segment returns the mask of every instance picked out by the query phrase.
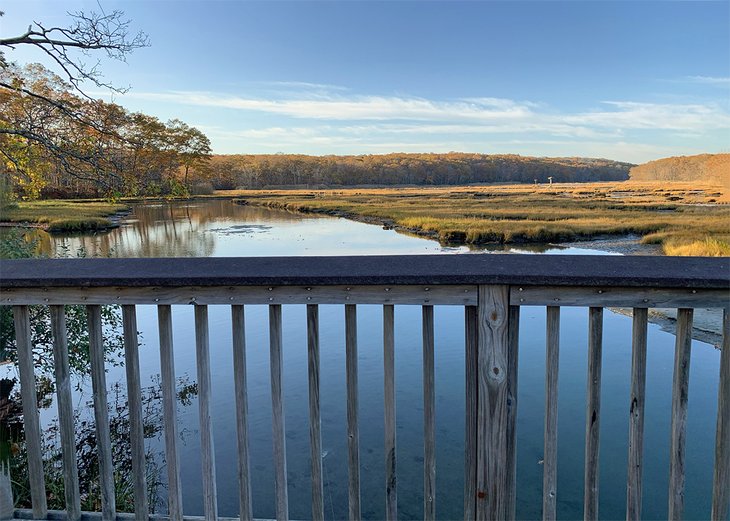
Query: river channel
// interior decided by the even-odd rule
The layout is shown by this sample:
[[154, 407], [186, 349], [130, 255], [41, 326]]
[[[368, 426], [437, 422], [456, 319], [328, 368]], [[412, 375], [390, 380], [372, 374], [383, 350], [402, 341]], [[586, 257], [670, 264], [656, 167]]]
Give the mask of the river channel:
[[[88, 255], [127, 257], [413, 254], [494, 254], [505, 248], [478, 249], [443, 247], [436, 242], [345, 219], [297, 214], [212, 200], [200, 202], [138, 205], [119, 228], [98, 235], [42, 236], [46, 253], [74, 252], [82, 247]], [[441, 519], [463, 519], [464, 375], [464, 308], [438, 305], [435, 309], [437, 516]], [[563, 308], [561, 315], [557, 513], [560, 519], [582, 519], [583, 474], [587, 356], [587, 308]], [[607, 519], [625, 518], [625, 501], [631, 350], [631, 318], [606, 311], [604, 321], [603, 371], [600, 446], [600, 517]], [[400, 518], [422, 518], [423, 432], [421, 313], [417, 306], [396, 306], [396, 380], [398, 495]], [[517, 440], [517, 518], [541, 518], [545, 353], [545, 308], [522, 308], [520, 335]], [[347, 454], [343, 306], [320, 306], [322, 429], [326, 516], [331, 519], [347, 518]], [[358, 306], [361, 477], [363, 518], [384, 519], [383, 359], [381, 306]], [[284, 306], [284, 393], [290, 513], [292, 520], [311, 517], [305, 306]], [[667, 513], [671, 392], [675, 337], [650, 323], [648, 341], [643, 518], [665, 520]], [[686, 468], [686, 519], [709, 518], [720, 351], [708, 343], [692, 341]], [[250, 445], [254, 517], [275, 517], [267, 313], [266, 306], [246, 306], [246, 320]], [[224, 306], [211, 306], [209, 318], [213, 384], [213, 418], [220, 516], [238, 516], [236, 449], [230, 310]], [[185, 515], [202, 515], [198, 408], [194, 396], [191, 403], [179, 406], [183, 495]], [[153, 385], [160, 371], [156, 309], [150, 305], [137, 307], [141, 335], [140, 360], [143, 385]], [[179, 305], [173, 309], [176, 375], [195, 379], [193, 308]], [[606, 255], [598, 249], [559, 248], [547, 245], [511, 250], [522, 253]], [[158, 437], [147, 440], [150, 450], [161, 458], [162, 440]], [[123, 381], [123, 368], [111, 367], [108, 382]]]

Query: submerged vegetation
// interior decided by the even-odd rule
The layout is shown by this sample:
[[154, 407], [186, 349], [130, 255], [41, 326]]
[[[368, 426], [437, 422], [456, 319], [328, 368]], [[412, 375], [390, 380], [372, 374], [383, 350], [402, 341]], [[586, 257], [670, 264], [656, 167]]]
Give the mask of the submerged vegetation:
[[444, 243], [463, 244], [546, 242], [565, 242], [589, 239], [607, 235], [640, 234], [644, 242], [662, 244], [665, 253], [672, 255], [727, 255], [730, 247], [730, 207], [713, 203], [723, 192], [717, 187], [698, 188], [694, 184], [622, 183], [595, 183], [591, 184], [518, 185], [472, 186], [427, 188], [272, 191], [239, 191], [243, 204], [256, 204], [302, 212], [331, 214], [377, 223], [400, 230], [436, 238]]

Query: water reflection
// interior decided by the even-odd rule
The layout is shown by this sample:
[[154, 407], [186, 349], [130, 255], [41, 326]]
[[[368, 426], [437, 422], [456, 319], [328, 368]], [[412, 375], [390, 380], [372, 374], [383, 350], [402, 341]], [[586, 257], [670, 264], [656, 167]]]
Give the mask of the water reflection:
[[563, 253], [606, 254], [599, 251], [542, 244], [463, 246], [446, 246], [422, 237], [384, 229], [379, 226], [328, 216], [294, 213], [283, 210], [236, 204], [229, 200], [205, 200], [201, 201], [134, 205], [130, 215], [119, 228], [97, 234], [52, 235], [39, 231], [34, 233], [44, 254], [54, 256], [66, 252], [74, 252], [81, 248], [90, 256], [143, 257], [271, 256], [293, 255], [427, 254], [432, 253]]

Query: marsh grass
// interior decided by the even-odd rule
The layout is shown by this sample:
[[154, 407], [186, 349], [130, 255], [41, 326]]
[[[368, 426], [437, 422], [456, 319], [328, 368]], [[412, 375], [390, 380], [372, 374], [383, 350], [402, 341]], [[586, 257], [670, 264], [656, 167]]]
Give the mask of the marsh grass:
[[127, 205], [103, 202], [76, 200], [72, 201], [56, 200], [49, 200], [45, 201], [20, 202], [13, 208], [4, 208], [0, 214], [0, 222], [30, 223], [42, 226], [49, 231], [77, 231], [103, 229], [114, 225], [108, 217], [127, 209]]
[[[644, 242], [662, 244], [667, 254], [729, 255], [730, 241], [730, 206], [715, 203], [722, 194], [720, 187], [702, 187], [689, 183], [618, 183], [556, 184], [552, 186], [512, 185], [364, 189], [272, 191], [235, 191], [248, 203], [287, 209], [292, 211], [331, 214], [372, 221], [437, 238], [444, 243], [459, 244], [561, 242], [592, 239], [599, 236], [636, 234], [643, 237]], [[699, 243], [688, 250], [686, 245], [693, 242]], [[687, 251], [699, 253], [676, 253]]]

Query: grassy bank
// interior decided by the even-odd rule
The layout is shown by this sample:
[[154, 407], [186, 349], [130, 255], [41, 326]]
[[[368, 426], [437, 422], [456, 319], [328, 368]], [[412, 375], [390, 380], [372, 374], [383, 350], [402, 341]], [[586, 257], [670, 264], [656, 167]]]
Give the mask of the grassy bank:
[[730, 255], [730, 206], [715, 204], [724, 193], [718, 187], [699, 187], [686, 183], [617, 183], [534, 185], [512, 185], [382, 189], [355, 189], [304, 191], [235, 191], [245, 202], [303, 212], [322, 213], [358, 219], [436, 238], [445, 243], [464, 244], [544, 242], [564, 242], [594, 238], [599, 236], [634, 234], [641, 235], [647, 243], [660, 243], [668, 255]]
[[41, 227], [49, 231], [79, 231], [105, 229], [115, 225], [114, 221], [109, 217], [128, 209], [127, 205], [95, 201], [73, 200], [49, 200], [45, 201], [20, 202], [12, 208], [5, 208], [0, 211], [0, 223], [14, 223]]

